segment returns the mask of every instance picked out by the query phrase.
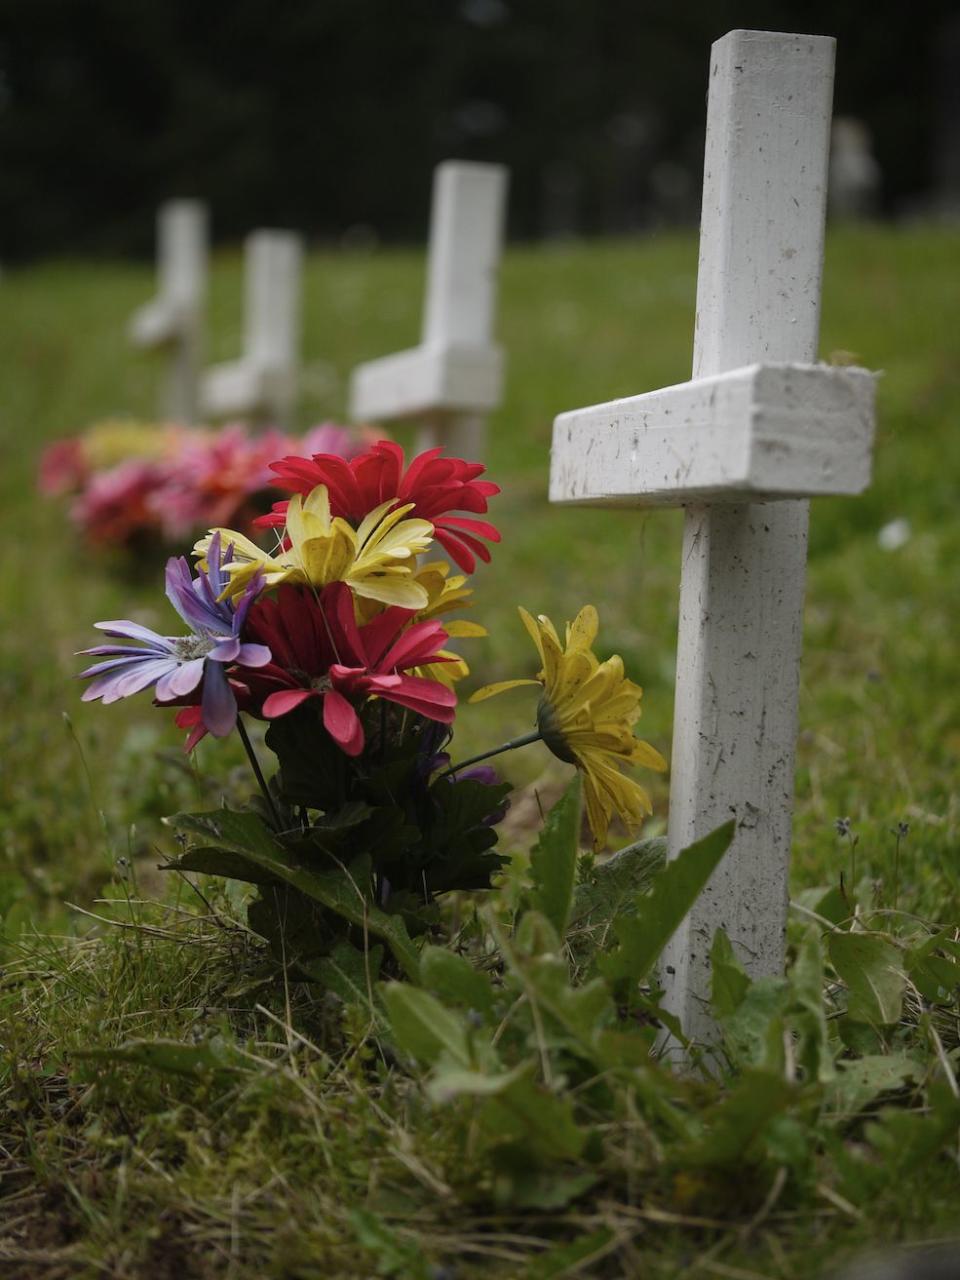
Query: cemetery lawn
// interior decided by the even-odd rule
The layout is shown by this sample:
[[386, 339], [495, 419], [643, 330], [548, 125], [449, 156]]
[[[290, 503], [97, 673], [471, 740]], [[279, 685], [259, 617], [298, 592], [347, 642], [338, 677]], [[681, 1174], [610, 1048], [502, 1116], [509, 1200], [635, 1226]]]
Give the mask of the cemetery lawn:
[[[169, 625], [160, 560], [136, 563], [91, 553], [78, 542], [62, 507], [35, 496], [35, 468], [42, 444], [106, 416], [151, 416], [157, 368], [125, 345], [124, 321], [153, 288], [148, 268], [78, 261], [9, 272], [0, 285], [0, 356], [2, 469], [0, 887], [0, 1272], [16, 1277], [432, 1277], [597, 1275], [814, 1277], [860, 1246], [953, 1236], [960, 1232], [956, 1124], [927, 1146], [909, 1105], [890, 1123], [833, 1125], [801, 1178], [787, 1150], [762, 1183], [674, 1164], [669, 1142], [651, 1156], [635, 1126], [611, 1127], [580, 1186], [542, 1180], [523, 1208], [489, 1181], [471, 1131], [426, 1098], [407, 1059], [379, 1049], [377, 1024], [361, 998], [347, 1010], [265, 970], [258, 940], [246, 930], [241, 888], [204, 879], [197, 889], [155, 869], [176, 844], [160, 817], [248, 789], [243, 755], [234, 744], [203, 743], [193, 767], [172, 724], [143, 697], [109, 707], [81, 704], [74, 676], [96, 619], [133, 617], [162, 631]], [[881, 370], [874, 486], [864, 496], [813, 505], [794, 836], [793, 896], [854, 882], [860, 901], [896, 909], [895, 930], [920, 920], [960, 926], [960, 645], [960, 510], [959, 234], [921, 228], [842, 230], [828, 236], [821, 357]], [[500, 335], [509, 355], [506, 402], [491, 424], [490, 475], [505, 487], [493, 510], [504, 540], [476, 581], [476, 616], [490, 638], [471, 641], [472, 685], [533, 674], [533, 656], [515, 605], [564, 621], [589, 600], [600, 610], [600, 653], [617, 652], [645, 691], [642, 734], [669, 757], [681, 516], [550, 509], [545, 497], [551, 419], [557, 411], [675, 383], [689, 377], [696, 269], [696, 237], [674, 234], [636, 242], [510, 251], [503, 266]], [[350, 367], [417, 342], [423, 261], [413, 252], [311, 256], [306, 283], [304, 425], [343, 413]], [[502, 838], [508, 851], [525, 852], [568, 774], [538, 746], [500, 759], [517, 792]], [[957, 1012], [907, 1017], [896, 1039], [948, 1110], [960, 1062]], [[528, 730], [532, 705], [523, 691], [461, 711], [457, 740], [460, 758]], [[240, 258], [222, 254], [212, 276], [210, 361], [239, 350]], [[668, 782], [654, 777], [650, 837], [664, 831]], [[871, 1108], [905, 1096], [902, 1076]]]

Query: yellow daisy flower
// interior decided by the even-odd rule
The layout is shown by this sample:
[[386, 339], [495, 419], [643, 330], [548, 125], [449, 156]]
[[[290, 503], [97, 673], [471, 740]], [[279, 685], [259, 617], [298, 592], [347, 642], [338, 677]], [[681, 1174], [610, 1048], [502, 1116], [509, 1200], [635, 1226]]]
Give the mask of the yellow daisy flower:
[[591, 649], [600, 626], [596, 609], [588, 604], [566, 628], [566, 641], [563, 645], [551, 620], [541, 615], [536, 620], [521, 607], [519, 613], [539, 653], [542, 665], [536, 679], [507, 680], [478, 690], [468, 701], [475, 702], [521, 685], [541, 684], [543, 690], [537, 710], [538, 733], [556, 757], [576, 766], [583, 775], [586, 809], [596, 851], [604, 846], [611, 817], [617, 813], [630, 831], [636, 831], [645, 815], [653, 811], [647, 790], [620, 772], [620, 765], [639, 764], [662, 772], [668, 765], [659, 752], [633, 734], [631, 727], [639, 717], [642, 689], [625, 677], [622, 660], [617, 654], [600, 663]]
[[428, 606], [428, 592], [415, 578], [416, 556], [430, 545], [434, 527], [428, 520], [403, 518], [413, 503], [392, 509], [395, 499], [385, 502], [369, 513], [356, 530], [344, 519], [331, 516], [327, 487], [320, 484], [305, 498], [295, 493], [287, 508], [285, 533], [291, 545], [270, 555], [241, 533], [225, 529], [213, 529], [195, 545], [194, 554], [205, 557], [214, 533], [220, 532], [222, 546], [233, 545], [233, 559], [223, 567], [231, 575], [226, 595], [238, 596], [259, 570], [269, 588], [283, 582], [322, 586], [334, 581], [347, 581], [356, 595], [384, 604], [419, 610]]

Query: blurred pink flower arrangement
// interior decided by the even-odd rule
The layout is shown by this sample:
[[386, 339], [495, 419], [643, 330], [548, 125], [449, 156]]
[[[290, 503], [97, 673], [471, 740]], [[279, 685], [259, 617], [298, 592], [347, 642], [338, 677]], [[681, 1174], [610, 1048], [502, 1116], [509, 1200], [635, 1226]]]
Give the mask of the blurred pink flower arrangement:
[[366, 427], [357, 433], [333, 423], [321, 423], [297, 438], [273, 429], [254, 434], [238, 423], [215, 428], [105, 420], [75, 437], [54, 442], [41, 454], [37, 488], [47, 496], [71, 495], [70, 518], [91, 543], [114, 547], [154, 542], [177, 547], [212, 524], [248, 529], [255, 517], [266, 512], [280, 493], [268, 463], [287, 455], [335, 454], [349, 460], [382, 435]]

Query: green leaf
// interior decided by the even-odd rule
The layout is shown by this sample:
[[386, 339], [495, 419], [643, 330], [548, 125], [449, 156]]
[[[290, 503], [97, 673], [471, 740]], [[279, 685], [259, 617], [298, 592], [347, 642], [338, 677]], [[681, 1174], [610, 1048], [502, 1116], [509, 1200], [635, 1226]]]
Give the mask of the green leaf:
[[432, 1270], [417, 1241], [401, 1238], [377, 1215], [365, 1209], [351, 1207], [346, 1215], [359, 1244], [377, 1260], [377, 1274], [383, 1276], [399, 1276], [406, 1280], [429, 1280]]
[[758, 1149], [767, 1126], [787, 1108], [796, 1095], [796, 1090], [781, 1074], [760, 1070], [746, 1071], [734, 1089], [715, 1110], [706, 1136], [687, 1150], [683, 1161], [697, 1166], [718, 1167], [738, 1166], [761, 1153]]
[[424, 1065], [433, 1065], [444, 1055], [455, 1064], [467, 1068], [473, 1067], [467, 1028], [464, 1018], [449, 1010], [428, 992], [402, 983], [392, 982], [383, 985], [381, 990], [395, 1038], [404, 1051]]
[[429, 1098], [435, 1103], [442, 1105], [459, 1096], [467, 1096], [481, 1098], [495, 1096], [504, 1092], [522, 1075], [528, 1074], [528, 1064], [522, 1063], [511, 1071], [491, 1074], [454, 1066], [440, 1065], [433, 1074], [426, 1091]]
[[722, 928], [718, 928], [715, 933], [710, 955], [711, 963], [711, 1005], [715, 1017], [719, 1023], [732, 1015], [740, 1005], [750, 985], [750, 980], [736, 956], [730, 942]]
[[764, 978], [751, 983], [737, 1008], [722, 1020], [726, 1048], [733, 1062], [744, 1067], [775, 1066], [782, 1056], [782, 1039], [785, 1013], [792, 1001], [792, 992], [788, 979]]
[[579, 930], [602, 929], [618, 916], [635, 911], [638, 893], [648, 889], [654, 876], [664, 865], [667, 841], [661, 836], [628, 845], [593, 867], [588, 877], [575, 888], [570, 927]]
[[487, 976], [463, 956], [444, 948], [427, 945], [422, 951], [420, 959], [422, 985], [447, 1003], [455, 1004], [466, 1010], [474, 1010], [489, 1018], [493, 1012], [493, 989]]
[[803, 931], [796, 948], [795, 958], [789, 972], [794, 1005], [787, 1013], [795, 1036], [797, 1061], [804, 1070], [807, 1079], [827, 1082], [834, 1078], [835, 1070], [824, 1001], [824, 970], [823, 949], [819, 925], [810, 925]]
[[579, 1237], [572, 1241], [556, 1245], [537, 1257], [523, 1272], [523, 1280], [552, 1280], [581, 1273], [578, 1264], [601, 1258], [615, 1240], [614, 1232], [608, 1228], [602, 1228], [594, 1232]]
[[[957, 989], [960, 984], [960, 966], [956, 962], [956, 953], [950, 950], [954, 942], [946, 930], [927, 938], [924, 942], [908, 951], [904, 959], [904, 963], [911, 980], [926, 1000], [932, 1003], [955, 1002], [957, 995]], [[935, 953], [945, 949], [953, 958]]]
[[376, 986], [383, 955], [383, 946], [373, 946], [366, 954], [345, 940], [335, 946], [330, 955], [308, 962], [302, 962], [301, 966], [309, 976], [314, 978], [327, 990], [331, 991], [346, 1005], [359, 1005], [377, 1015], [377, 999]]
[[120, 1063], [146, 1067], [163, 1073], [194, 1078], [205, 1075], [233, 1074], [250, 1071], [250, 1065], [235, 1047], [217, 1037], [198, 1044], [185, 1043], [167, 1039], [143, 1040], [129, 1040], [114, 1048], [104, 1048], [73, 1051], [73, 1056], [79, 1059], [97, 1062]]
[[830, 959], [838, 976], [848, 988], [848, 1017], [855, 1022], [865, 1022], [872, 1025], [892, 1025], [900, 1020], [906, 978], [902, 971], [904, 961], [900, 950], [881, 935], [861, 932], [835, 932], [830, 935], [828, 945]]
[[559, 937], [563, 937], [568, 923], [574, 892], [581, 820], [581, 780], [578, 772], [561, 798], [549, 812], [538, 840], [531, 854], [531, 872], [533, 883], [531, 902], [553, 925]]
[[365, 929], [386, 941], [408, 976], [417, 981], [419, 973], [419, 957], [402, 919], [388, 914], [374, 905], [369, 898], [370, 865], [366, 857], [357, 858], [347, 867], [321, 873], [291, 862], [292, 855], [272, 834], [255, 813], [221, 810], [212, 813], [178, 814], [166, 820], [174, 829], [199, 835], [207, 841], [213, 839], [225, 849], [241, 854], [255, 865], [336, 913], [352, 924]]
[[248, 857], [234, 851], [214, 846], [195, 846], [177, 858], [163, 865], [160, 869], [196, 872], [261, 885], [271, 883], [275, 878], [272, 873], [265, 871]]
[[506, 1088], [484, 1102], [479, 1118], [489, 1138], [496, 1144], [507, 1140], [520, 1144], [526, 1159], [543, 1160], [575, 1160], [582, 1152], [588, 1134], [575, 1123], [573, 1098], [570, 1093], [558, 1094], [537, 1083], [529, 1070], [516, 1076]]
[[825, 1107], [835, 1120], [852, 1119], [879, 1095], [900, 1088], [911, 1078], [916, 1079], [924, 1073], [917, 1064], [903, 1054], [869, 1055], [854, 1061], [840, 1062], [838, 1071], [825, 1096]]
[[607, 978], [614, 981], [627, 977], [633, 983], [643, 981], [654, 967], [663, 949], [690, 910], [732, 841], [735, 830], [735, 820], [731, 820], [681, 852], [677, 858], [666, 864], [654, 880], [651, 892], [638, 900], [636, 915], [619, 919], [614, 926], [620, 945], [616, 952], [598, 957], [598, 966]]

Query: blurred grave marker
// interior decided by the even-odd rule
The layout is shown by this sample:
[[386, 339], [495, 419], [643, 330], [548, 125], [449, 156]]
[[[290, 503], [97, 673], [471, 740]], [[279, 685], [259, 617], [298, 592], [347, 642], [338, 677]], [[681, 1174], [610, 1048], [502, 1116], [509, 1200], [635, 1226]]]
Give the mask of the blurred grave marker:
[[243, 354], [239, 359], [211, 366], [202, 379], [201, 398], [203, 412], [217, 418], [236, 415], [283, 428], [290, 426], [298, 389], [301, 313], [302, 238], [295, 232], [282, 230], [255, 230], [246, 239], [244, 260], [245, 309]]
[[816, 365], [834, 51], [832, 38], [734, 30], [715, 43], [711, 62], [692, 382], [559, 415], [554, 424], [551, 500], [596, 505], [685, 507], [668, 855], [672, 856], [735, 814], [738, 828], [733, 845], [664, 955], [661, 977], [666, 1005], [696, 1042], [712, 1042], [709, 953], [716, 930], [723, 926], [747, 972], [754, 978], [783, 972], [800, 657], [809, 496], [858, 493], [868, 485], [872, 451], [874, 378], [862, 369]]
[[862, 121], [851, 117], [836, 117], [833, 122], [829, 172], [829, 211], [832, 217], [853, 220], [867, 218], [876, 213], [880, 186], [880, 168], [872, 153], [870, 131]]
[[173, 421], [188, 423], [195, 421], [197, 406], [197, 383], [202, 356], [203, 312], [206, 296], [208, 264], [208, 217], [205, 205], [197, 200], [178, 199], [165, 202], [158, 211], [158, 290], [155, 298], [137, 310], [130, 321], [129, 334], [131, 342], [140, 348], [165, 350], [169, 356], [169, 366], [159, 412]]
[[451, 455], [480, 460], [485, 452], [485, 415], [499, 404], [503, 379], [503, 351], [492, 340], [497, 274], [502, 248], [507, 172], [503, 166], [453, 161], [439, 165], [434, 174], [426, 292], [421, 344], [416, 348], [359, 365], [351, 379], [350, 412], [355, 421], [384, 422], [417, 417], [423, 424], [417, 439], [417, 451], [443, 444]]

